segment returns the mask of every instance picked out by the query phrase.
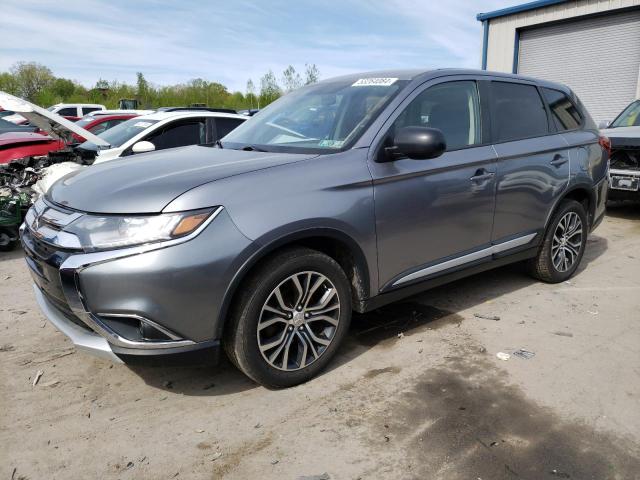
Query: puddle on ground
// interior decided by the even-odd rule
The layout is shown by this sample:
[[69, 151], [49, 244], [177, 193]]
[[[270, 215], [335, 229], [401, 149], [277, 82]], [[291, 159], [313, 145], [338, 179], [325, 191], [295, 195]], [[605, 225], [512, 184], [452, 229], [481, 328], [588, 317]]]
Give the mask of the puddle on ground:
[[415, 302], [403, 302], [390, 304], [374, 311], [363, 314], [353, 314], [351, 326], [351, 339], [362, 345], [370, 346], [384, 344], [397, 338], [398, 334], [409, 335], [418, 328], [425, 327], [432, 329], [438, 329], [451, 324], [459, 325], [464, 318], [460, 315], [436, 307]]
[[[640, 467], [638, 448], [632, 441], [595, 431], [585, 423], [565, 421], [548, 408], [543, 408], [529, 400], [518, 387], [508, 384], [506, 373], [496, 370], [490, 361], [477, 354], [469, 352], [466, 356], [449, 360], [446, 367], [428, 370], [418, 378], [414, 388], [386, 404], [385, 410], [394, 413], [384, 420], [385, 430], [396, 448], [406, 453], [399, 466], [395, 459], [388, 459], [382, 470], [397, 472], [396, 478], [421, 478], [456, 480], [469, 479], [514, 480], [568, 479], [581, 480], [617, 480], [637, 478]], [[372, 445], [379, 444], [378, 431], [372, 441]]]

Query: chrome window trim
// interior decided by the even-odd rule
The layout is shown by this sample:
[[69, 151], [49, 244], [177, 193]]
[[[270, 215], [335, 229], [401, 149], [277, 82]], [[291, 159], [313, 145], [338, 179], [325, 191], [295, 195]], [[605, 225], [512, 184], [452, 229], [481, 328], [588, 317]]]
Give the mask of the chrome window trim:
[[466, 254], [422, 269], [404, 276], [394, 282], [391, 287], [395, 287], [420, 278], [426, 277], [445, 270], [459, 266], [478, 260], [486, 258], [498, 253], [527, 244], [536, 237], [537, 233], [532, 233], [499, 243], [472, 253]]

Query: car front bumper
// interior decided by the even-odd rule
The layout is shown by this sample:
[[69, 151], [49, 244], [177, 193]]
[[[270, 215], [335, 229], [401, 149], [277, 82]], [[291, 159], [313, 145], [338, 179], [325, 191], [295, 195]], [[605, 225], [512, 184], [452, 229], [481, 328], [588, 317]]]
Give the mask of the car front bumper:
[[[217, 219], [195, 237], [184, 242], [164, 246], [152, 245], [89, 253], [57, 247], [55, 238], [46, 238], [34, 227], [23, 225], [20, 233], [26, 261], [33, 279], [36, 299], [47, 319], [80, 349], [114, 361], [133, 356], [155, 356], [190, 352], [207, 349], [213, 350], [217, 359], [220, 343], [221, 322], [219, 314], [226, 290], [237, 268], [235, 264], [240, 253], [251, 244], [237, 229], [226, 213], [222, 209]], [[42, 213], [37, 211], [25, 218], [25, 224]], [[39, 207], [45, 211], [52, 205], [39, 203]], [[59, 221], [62, 214], [55, 209]]]

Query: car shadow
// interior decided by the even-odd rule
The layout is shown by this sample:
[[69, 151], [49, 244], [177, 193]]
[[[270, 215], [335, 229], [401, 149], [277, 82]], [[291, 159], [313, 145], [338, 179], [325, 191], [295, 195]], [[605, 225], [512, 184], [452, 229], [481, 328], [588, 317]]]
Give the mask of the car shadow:
[[12, 260], [24, 257], [24, 253], [21, 248], [17, 247], [13, 250], [8, 252], [0, 252], [0, 261], [11, 260]]
[[[536, 280], [528, 276], [522, 262], [484, 272], [438, 287], [367, 313], [353, 315], [350, 330], [340, 351], [321, 375], [325, 375], [365, 353], [373, 347], [390, 347], [399, 339], [399, 334], [404, 337], [430, 330], [436, 330], [449, 325], [459, 325], [466, 320], [459, 312], [467, 310], [534, 284]], [[218, 366], [204, 366], [192, 364], [177, 365], [178, 357], [167, 360], [155, 360], [149, 365], [127, 365], [150, 386], [172, 393], [196, 396], [210, 396], [227, 395], [259, 387], [246, 377], [222, 354]], [[577, 276], [593, 262], [607, 251], [607, 239], [591, 234]]]
[[624, 201], [615, 201], [617, 202], [610, 201], [607, 205], [607, 210], [606, 214], [611, 217], [620, 219], [631, 220], [640, 220], [640, 202]]

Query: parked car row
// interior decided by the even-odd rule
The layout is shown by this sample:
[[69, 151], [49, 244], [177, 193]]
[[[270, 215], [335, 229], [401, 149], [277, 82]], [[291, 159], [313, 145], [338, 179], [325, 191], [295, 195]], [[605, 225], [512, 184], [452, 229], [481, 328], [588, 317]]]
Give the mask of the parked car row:
[[[570, 279], [582, 259], [588, 235], [603, 218], [607, 196], [609, 144], [574, 93], [566, 86], [519, 76], [467, 70], [403, 71], [351, 75], [323, 81], [286, 94], [255, 117], [207, 111], [164, 111], [129, 119], [97, 136], [32, 105], [2, 95], [0, 105], [17, 111], [38, 126], [46, 124], [61, 138], [63, 128], [88, 139], [74, 150], [94, 153], [95, 160], [90, 168], [79, 168], [53, 184], [28, 212], [20, 233], [37, 300], [46, 317], [79, 348], [119, 363], [140, 355], [170, 355], [203, 350], [215, 357], [223, 348], [236, 366], [255, 381], [270, 387], [288, 387], [315, 377], [333, 358], [346, 334], [353, 311], [363, 312], [466, 275], [523, 260], [534, 277], [552, 284]], [[136, 154], [132, 160], [109, 161]]]

